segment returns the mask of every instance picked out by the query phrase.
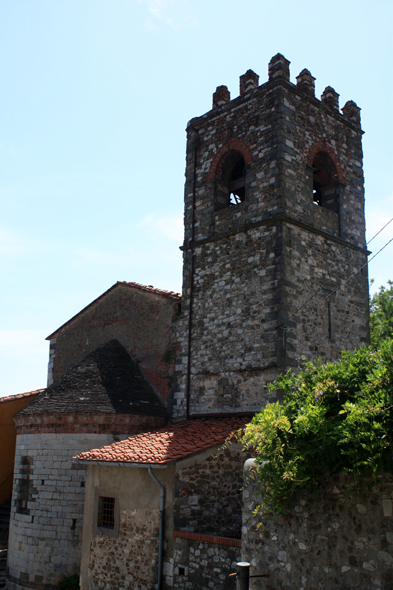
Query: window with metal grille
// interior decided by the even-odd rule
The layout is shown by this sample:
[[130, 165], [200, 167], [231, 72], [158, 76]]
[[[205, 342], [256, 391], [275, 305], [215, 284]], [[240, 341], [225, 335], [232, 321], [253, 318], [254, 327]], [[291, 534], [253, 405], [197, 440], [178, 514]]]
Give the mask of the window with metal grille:
[[115, 498], [109, 497], [104, 497], [100, 496], [99, 498], [98, 521], [97, 526], [101, 528], [114, 529], [115, 523]]

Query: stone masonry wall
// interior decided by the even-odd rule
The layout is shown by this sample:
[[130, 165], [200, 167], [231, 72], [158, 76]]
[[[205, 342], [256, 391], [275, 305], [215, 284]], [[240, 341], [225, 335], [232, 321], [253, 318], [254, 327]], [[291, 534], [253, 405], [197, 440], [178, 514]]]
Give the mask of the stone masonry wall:
[[210, 455], [201, 462], [196, 461], [186, 467], [182, 467], [182, 462], [178, 462], [175, 479], [174, 524], [174, 530], [195, 532], [240, 539], [241, 533], [241, 509], [243, 478], [243, 466], [246, 455], [238, 444], [230, 444], [226, 448]]
[[108, 581], [112, 590], [128, 589], [133, 590], [152, 590], [157, 582], [158, 570], [158, 537], [159, 515], [158, 510], [137, 509], [139, 510], [121, 510], [120, 515], [119, 536], [116, 538], [94, 535], [91, 542], [89, 569], [90, 588], [101, 590], [108, 589]]
[[[192, 385], [191, 412], [195, 414], [213, 412], [258, 411], [266, 401], [267, 390], [263, 386], [276, 375], [277, 358], [280, 354], [275, 325], [280, 306], [279, 281], [282, 275], [280, 267], [281, 254], [279, 228], [261, 227], [244, 234], [239, 234], [223, 239], [219, 245], [212, 243], [196, 249], [196, 268], [194, 284], [194, 297], [192, 343]], [[187, 328], [185, 320], [178, 329], [183, 351], [187, 349]], [[178, 370], [184, 366], [179, 363]]]
[[[282, 302], [285, 312], [282, 323], [285, 328], [285, 367], [297, 367], [300, 359], [314, 360], [320, 356], [324, 362], [338, 359], [342, 350], [353, 350], [363, 343], [368, 344], [369, 331], [368, 292], [368, 279], [367, 274], [358, 273], [356, 277], [348, 280], [354, 272], [365, 264], [366, 258], [363, 253], [321, 236], [292, 225], [286, 227], [284, 240], [285, 282]], [[283, 337], [284, 329], [280, 329], [281, 334]]]
[[[298, 364], [305, 351], [308, 358], [336, 359], [343, 348], [353, 349], [368, 340], [368, 294], [367, 269], [348, 280], [354, 272], [366, 263], [361, 131], [359, 121], [347, 116], [348, 104], [340, 115], [336, 102], [314, 98], [312, 90], [306, 93], [289, 81], [289, 70], [230, 101], [216, 102], [212, 111], [190, 121], [188, 127], [185, 196], [185, 226], [182, 313], [177, 329], [179, 348], [175, 373], [174, 418], [179, 419], [185, 416], [187, 390], [189, 309], [192, 288], [192, 305], [190, 414], [200, 414], [256, 411], [266, 403], [266, 383], [272, 380], [278, 371]], [[239, 204], [225, 207], [219, 197], [220, 167], [226, 155], [234, 151], [242, 153], [246, 166], [245, 199]], [[313, 203], [313, 157], [321, 151], [328, 155], [335, 167], [339, 200], [337, 212]], [[311, 304], [304, 305], [317, 289], [320, 294]], [[334, 288], [337, 292], [327, 301], [326, 297]], [[289, 63], [281, 56], [276, 63]], [[196, 169], [194, 154], [195, 145], [197, 149]]]
[[297, 495], [293, 500], [291, 513], [287, 521], [279, 516], [262, 521], [262, 526], [257, 529], [258, 519], [254, 517], [253, 510], [262, 497], [254, 497], [259, 487], [253, 476], [253, 460], [246, 462], [243, 514], [242, 559], [251, 563], [251, 575], [270, 574], [267, 579], [253, 578], [250, 585], [251, 590], [276, 590], [291, 587], [301, 590], [349, 590], [354, 587], [363, 590], [393, 590], [393, 478], [388, 475], [369, 481], [356, 482], [346, 475], [336, 476], [323, 487], [315, 497], [311, 497], [306, 493]]
[[76, 469], [72, 462], [72, 457], [83, 451], [113, 443], [113, 436], [106, 434], [46, 434], [23, 434], [17, 436], [14, 478], [8, 553], [9, 587], [14, 588], [18, 585], [37, 589], [54, 587], [62, 574], [79, 574], [85, 483], [86, 473], [84, 469]]
[[156, 294], [148, 291], [119, 284], [68, 323], [56, 333], [55, 344], [51, 344], [50, 357], [51, 379], [56, 380], [68, 370], [77, 364], [97, 348], [112, 339], [117, 339], [129, 353], [133, 360], [138, 360], [145, 376], [166, 400], [172, 381], [174, 354], [172, 338], [173, 321], [178, 314], [179, 298], [174, 293], [173, 297]]
[[240, 548], [204, 541], [176, 538], [174, 543], [173, 562], [165, 564], [164, 573], [164, 588], [168, 589], [184, 590], [188, 589], [199, 590], [236, 590], [236, 579], [228, 575], [236, 571], [236, 563], [240, 558]]

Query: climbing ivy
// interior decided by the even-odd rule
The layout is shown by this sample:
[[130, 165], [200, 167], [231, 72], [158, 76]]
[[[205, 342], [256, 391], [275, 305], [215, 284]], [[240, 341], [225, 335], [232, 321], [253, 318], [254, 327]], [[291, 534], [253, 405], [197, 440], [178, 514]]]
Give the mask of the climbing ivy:
[[296, 374], [291, 370], [277, 378], [269, 387], [270, 394], [279, 390], [282, 396], [282, 403], [269, 403], [252, 421], [247, 427], [243, 439], [244, 445], [252, 445], [256, 453], [258, 476], [263, 488], [264, 508], [272, 509], [276, 512], [284, 512], [293, 494], [303, 488], [316, 491], [329, 476], [341, 471], [352, 473], [355, 477], [370, 476], [382, 471], [393, 471], [392, 443], [393, 437], [393, 339], [387, 339], [376, 349], [363, 347], [353, 352], [343, 352], [339, 362], [323, 364], [319, 361], [305, 364], [302, 371]]

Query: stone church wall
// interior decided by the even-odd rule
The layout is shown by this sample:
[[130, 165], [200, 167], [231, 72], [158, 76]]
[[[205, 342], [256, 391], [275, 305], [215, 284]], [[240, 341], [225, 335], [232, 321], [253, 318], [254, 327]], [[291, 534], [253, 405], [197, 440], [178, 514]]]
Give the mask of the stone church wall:
[[147, 288], [145, 290], [119, 284], [94, 302], [51, 336], [50, 361], [50, 378], [56, 380], [71, 368], [75, 366], [89, 354], [109, 340], [116, 339], [124, 346], [134, 361], [138, 360], [145, 375], [166, 401], [171, 384], [171, 377], [173, 370], [174, 352], [172, 338], [172, 329], [173, 321], [178, 314], [179, 298], [175, 293], [173, 297], [157, 294]]
[[174, 530], [215, 535], [237, 539], [241, 537], [243, 465], [247, 455], [241, 448], [240, 444], [230, 444], [224, 448], [215, 452], [210, 450], [198, 456], [181, 461], [176, 465], [174, 511]]
[[357, 482], [345, 475], [333, 477], [313, 498], [306, 493], [295, 495], [289, 517], [277, 516], [264, 520], [258, 529], [259, 519], [254, 517], [253, 510], [262, 500], [261, 496], [254, 497], [260, 487], [256, 480], [252, 459], [245, 463], [245, 487], [243, 495], [243, 516], [242, 559], [251, 563], [250, 575], [269, 574], [268, 578], [251, 579], [250, 590], [280, 590], [290, 586], [302, 590], [348, 590], [353, 587], [362, 590], [393, 590], [393, 480], [391, 475], [380, 476], [375, 480]]
[[83, 451], [113, 443], [112, 435], [80, 434], [39, 433], [18, 435], [16, 449], [14, 479], [9, 540], [8, 576], [10, 589], [20, 586], [37, 589], [54, 587], [62, 574], [79, 574], [86, 473], [85, 469], [75, 469], [71, 458]]

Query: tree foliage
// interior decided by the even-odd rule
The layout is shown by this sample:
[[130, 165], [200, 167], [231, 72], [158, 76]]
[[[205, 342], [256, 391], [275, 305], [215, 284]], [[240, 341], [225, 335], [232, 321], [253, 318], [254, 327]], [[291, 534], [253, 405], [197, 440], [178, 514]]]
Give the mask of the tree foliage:
[[283, 396], [282, 403], [270, 403], [257, 415], [247, 427], [243, 439], [244, 444], [254, 446], [259, 479], [263, 484], [264, 506], [280, 512], [288, 499], [297, 491], [303, 488], [314, 490], [329, 476], [341, 471], [349, 472], [359, 477], [373, 475], [380, 471], [393, 471], [392, 443], [393, 439], [393, 339], [383, 341], [377, 350], [363, 347], [352, 353], [343, 351], [341, 361], [333, 363], [309, 362], [298, 375], [291, 371], [279, 376], [269, 388], [271, 394], [273, 390], [281, 390]]
[[385, 338], [393, 338], [393, 281], [388, 280], [388, 288], [381, 286], [378, 292], [373, 295], [370, 300], [370, 334], [371, 344], [375, 349]]

